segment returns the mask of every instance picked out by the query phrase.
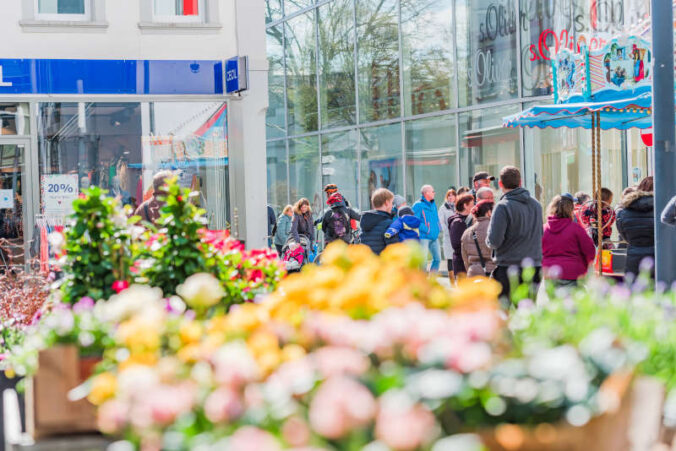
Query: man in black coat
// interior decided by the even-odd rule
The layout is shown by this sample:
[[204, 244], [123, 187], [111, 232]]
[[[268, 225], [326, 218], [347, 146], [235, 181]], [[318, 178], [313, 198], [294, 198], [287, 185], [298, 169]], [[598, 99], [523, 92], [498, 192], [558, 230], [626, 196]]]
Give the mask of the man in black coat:
[[369, 247], [374, 253], [378, 255], [384, 250], [387, 245], [397, 242], [399, 237], [385, 238], [385, 233], [393, 220], [392, 210], [394, 197], [393, 193], [384, 188], [379, 188], [373, 193], [371, 201], [375, 210], [370, 210], [363, 213], [360, 222], [362, 231], [361, 242]]

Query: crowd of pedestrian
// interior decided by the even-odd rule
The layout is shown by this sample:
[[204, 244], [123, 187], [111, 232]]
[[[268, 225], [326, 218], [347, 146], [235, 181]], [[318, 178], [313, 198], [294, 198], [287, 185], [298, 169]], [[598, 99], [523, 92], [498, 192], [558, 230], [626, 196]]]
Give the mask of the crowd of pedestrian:
[[[654, 216], [654, 189], [652, 177], [647, 177], [636, 186], [625, 189], [617, 208], [613, 207], [614, 194], [604, 186], [592, 196], [582, 192], [561, 194], [554, 197], [547, 207], [544, 222], [542, 206], [523, 186], [519, 169], [508, 165], [500, 171], [497, 183], [502, 194], [498, 200], [490, 185], [497, 179], [486, 172], [475, 173], [472, 187], [451, 188], [446, 192], [440, 207], [435, 204], [435, 188], [429, 184], [421, 187], [419, 200], [409, 207], [404, 198], [384, 188], [375, 189], [370, 200], [372, 209], [359, 213], [352, 208], [334, 183], [326, 186], [327, 206], [318, 219], [314, 220], [308, 199], [302, 198], [293, 206], [287, 205], [277, 219], [269, 210], [269, 228], [272, 240], [280, 256], [284, 256], [285, 250], [305, 243], [311, 247], [316, 243], [315, 225], [322, 231], [325, 245], [337, 240], [350, 244], [360, 243], [369, 247], [375, 254], [379, 254], [390, 244], [412, 240], [419, 242], [427, 255], [426, 270], [433, 274], [439, 271], [443, 251], [451, 284], [463, 277], [487, 276], [501, 283], [503, 296], [511, 293], [513, 281], [523, 282], [526, 268], [533, 291], [543, 277], [554, 281], [559, 286], [573, 286], [588, 273], [598, 254], [598, 229], [602, 229], [601, 250], [606, 253], [618, 248], [626, 248], [626, 275], [634, 279], [642, 268], [642, 262], [655, 259]], [[661, 221], [676, 227], [676, 195], [662, 212]], [[619, 240], [613, 241], [613, 226], [618, 232]]]

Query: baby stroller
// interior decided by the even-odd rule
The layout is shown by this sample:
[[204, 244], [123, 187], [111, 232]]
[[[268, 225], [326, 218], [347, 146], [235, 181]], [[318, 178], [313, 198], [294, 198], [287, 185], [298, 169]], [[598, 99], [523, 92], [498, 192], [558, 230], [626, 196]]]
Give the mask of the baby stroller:
[[300, 235], [300, 246], [295, 247], [291, 246], [297, 242], [291, 237], [288, 239], [282, 250], [282, 260], [284, 261], [286, 269], [288, 273], [299, 272], [305, 264], [313, 262], [316, 256], [316, 245], [312, 246], [310, 241], [305, 235]]

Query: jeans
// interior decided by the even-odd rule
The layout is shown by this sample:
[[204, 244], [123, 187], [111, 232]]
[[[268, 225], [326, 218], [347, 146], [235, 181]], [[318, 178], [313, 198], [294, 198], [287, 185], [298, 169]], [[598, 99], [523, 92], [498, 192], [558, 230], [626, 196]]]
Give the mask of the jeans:
[[440, 264], [441, 256], [440, 246], [438, 240], [433, 240], [421, 239], [421, 244], [427, 255], [426, 262], [430, 252], [432, 256], [432, 261], [431, 266], [429, 270], [431, 272], [438, 272]]

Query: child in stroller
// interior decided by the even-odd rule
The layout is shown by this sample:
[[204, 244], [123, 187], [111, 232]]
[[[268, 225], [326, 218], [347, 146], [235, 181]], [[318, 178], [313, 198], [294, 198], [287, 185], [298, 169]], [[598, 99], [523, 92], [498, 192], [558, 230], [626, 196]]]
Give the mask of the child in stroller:
[[299, 272], [305, 264], [313, 262], [316, 255], [316, 249], [314, 249], [309, 239], [305, 235], [300, 235], [300, 246], [291, 236], [287, 241], [282, 250], [282, 259], [284, 262], [288, 273]]

